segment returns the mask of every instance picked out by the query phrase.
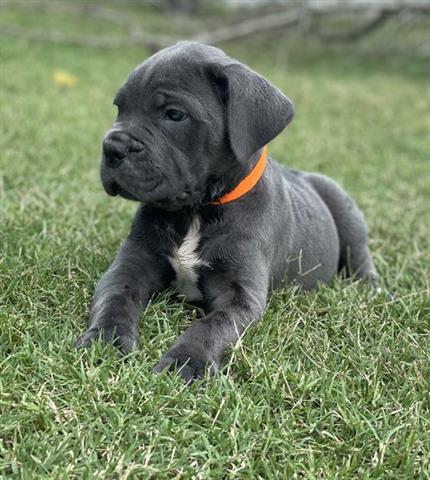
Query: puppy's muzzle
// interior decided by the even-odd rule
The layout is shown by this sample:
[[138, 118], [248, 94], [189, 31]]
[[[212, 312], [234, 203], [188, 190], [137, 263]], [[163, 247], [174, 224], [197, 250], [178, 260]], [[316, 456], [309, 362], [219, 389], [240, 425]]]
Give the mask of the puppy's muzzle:
[[110, 130], [106, 135], [103, 141], [103, 152], [106, 165], [111, 168], [117, 168], [130, 153], [137, 153], [142, 151], [144, 147], [142, 143], [136, 140], [126, 133], [120, 130]]
[[158, 163], [158, 158], [150, 155], [150, 146], [146, 142], [138, 140], [137, 134], [144, 137], [145, 131], [135, 132], [115, 127], [106, 133], [102, 145], [101, 179], [105, 190], [108, 195], [114, 196], [119, 195], [128, 199], [152, 204], [168, 210], [177, 209], [194, 202], [194, 196], [202, 194], [199, 192], [192, 191], [188, 177], [180, 178], [174, 175], [169, 179], [166, 171], [172, 172], [173, 166]]

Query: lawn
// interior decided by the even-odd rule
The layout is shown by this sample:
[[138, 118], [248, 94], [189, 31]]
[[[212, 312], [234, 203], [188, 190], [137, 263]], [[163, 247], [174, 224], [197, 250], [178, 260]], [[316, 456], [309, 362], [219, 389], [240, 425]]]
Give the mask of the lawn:
[[[97, 345], [85, 352], [74, 350], [73, 341], [85, 328], [89, 303], [98, 277], [105, 271], [129, 228], [136, 204], [104, 194], [98, 176], [101, 137], [114, 119], [113, 94], [129, 72], [149, 54], [144, 49], [100, 50], [1, 38], [0, 106], [1, 110], [0, 157], [1, 244], [0, 259], [0, 478], [100, 478], [215, 478], [269, 479], [274, 478], [388, 478], [399, 479], [430, 478], [430, 207], [430, 89], [428, 64], [413, 55], [370, 55], [372, 39], [367, 49], [348, 47], [324, 50], [316, 44], [302, 44], [298, 38], [264, 39], [224, 46], [226, 50], [269, 78], [294, 100], [298, 116], [285, 132], [270, 145], [271, 154], [287, 166], [330, 174], [352, 194], [368, 219], [371, 248], [385, 287], [396, 296], [373, 292], [361, 285], [336, 281], [309, 295], [290, 289], [273, 294], [263, 320], [228, 354], [223, 373], [187, 389], [175, 375], [154, 376], [150, 370], [179, 333], [200, 313], [169, 294], [154, 300], [142, 316], [140, 349], [126, 360], [119, 359], [113, 347]], [[79, 79], [74, 87], [61, 87], [53, 82], [53, 71], [63, 68]], [[49, 22], [77, 31], [92, 31], [88, 22], [51, 17]], [[22, 11], [5, 16], [33, 25], [46, 25], [36, 16], [24, 19]]]

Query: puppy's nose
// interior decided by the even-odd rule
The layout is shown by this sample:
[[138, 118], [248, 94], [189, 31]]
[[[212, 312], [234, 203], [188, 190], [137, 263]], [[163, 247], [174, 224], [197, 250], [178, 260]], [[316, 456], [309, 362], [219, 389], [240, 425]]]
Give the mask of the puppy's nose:
[[142, 143], [121, 130], [112, 130], [108, 132], [103, 141], [103, 152], [105, 157], [105, 161], [108, 166], [112, 168], [119, 166], [123, 159], [127, 157], [130, 152], [135, 153], [141, 152], [144, 147]]
[[125, 157], [127, 157], [129, 150], [130, 137], [126, 134], [120, 131], [115, 130], [107, 133], [103, 141], [103, 152], [105, 157], [105, 161], [108, 166], [114, 168], [118, 166]]

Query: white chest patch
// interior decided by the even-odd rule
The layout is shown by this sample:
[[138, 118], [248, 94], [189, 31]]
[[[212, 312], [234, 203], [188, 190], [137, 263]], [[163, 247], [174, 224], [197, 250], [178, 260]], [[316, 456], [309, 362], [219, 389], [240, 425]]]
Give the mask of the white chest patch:
[[193, 220], [187, 233], [180, 246], [169, 259], [172, 266], [176, 273], [176, 280], [173, 285], [178, 289], [181, 294], [191, 301], [202, 300], [202, 295], [197, 285], [198, 277], [198, 271], [201, 266], [206, 264], [200, 257], [198, 249], [200, 238], [200, 218], [196, 216]]

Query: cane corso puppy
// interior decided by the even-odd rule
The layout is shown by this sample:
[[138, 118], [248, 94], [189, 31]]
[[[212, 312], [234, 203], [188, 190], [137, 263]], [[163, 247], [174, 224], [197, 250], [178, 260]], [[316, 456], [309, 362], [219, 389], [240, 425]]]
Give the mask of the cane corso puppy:
[[307, 290], [316, 288], [319, 282], [328, 282], [339, 272], [361, 279], [376, 280], [377, 276], [367, 245], [367, 230], [363, 216], [349, 196], [332, 180], [324, 176], [287, 169], [269, 157], [266, 145], [288, 125], [294, 114], [292, 102], [266, 79], [216, 48], [193, 42], [181, 42], [152, 56], [134, 70], [116, 95], [114, 102], [118, 109], [118, 116], [103, 140], [101, 179], [107, 193], [139, 202], [139, 206], [129, 235], [111, 266], [98, 283], [91, 308], [89, 329], [76, 343], [83, 348], [100, 336], [128, 353], [137, 346], [139, 315], [153, 295], [174, 285], [189, 301], [200, 302], [206, 314], [187, 328], [155, 366], [154, 371], [175, 370], [188, 382], [203, 376], [207, 366], [215, 372], [220, 366], [226, 347], [235, 343], [247, 327], [260, 319], [264, 311], [269, 291], [287, 282]]

